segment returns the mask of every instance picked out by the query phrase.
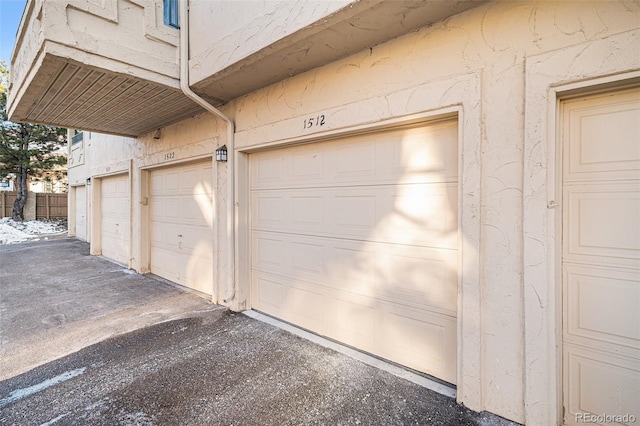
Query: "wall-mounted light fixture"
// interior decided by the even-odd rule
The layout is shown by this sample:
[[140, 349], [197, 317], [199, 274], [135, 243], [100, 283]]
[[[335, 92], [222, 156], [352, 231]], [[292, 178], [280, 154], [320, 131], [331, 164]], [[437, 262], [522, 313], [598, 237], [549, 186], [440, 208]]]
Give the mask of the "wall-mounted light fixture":
[[153, 137], [153, 139], [157, 140], [161, 139], [161, 129], [157, 129], [154, 134]]
[[91, 177], [90, 177], [86, 179], [86, 185], [91, 185]]
[[226, 145], [224, 145], [215, 150], [216, 156], [216, 161], [219, 162], [227, 162], [227, 149]]

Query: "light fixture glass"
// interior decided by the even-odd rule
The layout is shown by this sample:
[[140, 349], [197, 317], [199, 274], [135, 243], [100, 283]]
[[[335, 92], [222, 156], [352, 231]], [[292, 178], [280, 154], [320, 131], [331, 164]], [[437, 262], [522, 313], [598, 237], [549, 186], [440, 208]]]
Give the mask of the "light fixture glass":
[[227, 148], [225, 144], [217, 149], [216, 150], [216, 161], [219, 162], [226, 162], [228, 157], [227, 156]]

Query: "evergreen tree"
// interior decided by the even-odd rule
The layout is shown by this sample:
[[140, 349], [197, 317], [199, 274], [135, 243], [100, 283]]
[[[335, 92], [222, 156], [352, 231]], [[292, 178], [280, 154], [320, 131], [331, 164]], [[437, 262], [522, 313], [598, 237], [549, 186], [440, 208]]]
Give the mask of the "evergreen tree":
[[5, 62], [1, 60], [0, 65], [0, 179], [14, 174], [17, 182], [17, 197], [12, 208], [12, 218], [17, 221], [22, 221], [24, 217], [23, 210], [27, 201], [28, 191], [28, 179], [49, 179], [53, 176], [59, 177], [66, 172], [55, 167], [67, 164], [66, 156], [53, 153], [66, 145], [66, 129], [35, 124], [7, 122], [7, 95], [9, 72]]

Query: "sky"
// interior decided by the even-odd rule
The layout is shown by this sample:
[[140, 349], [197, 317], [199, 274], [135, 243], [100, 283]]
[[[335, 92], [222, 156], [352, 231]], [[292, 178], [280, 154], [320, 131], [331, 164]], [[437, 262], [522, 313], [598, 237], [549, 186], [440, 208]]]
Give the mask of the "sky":
[[0, 61], [5, 61], [9, 65], [17, 31], [25, 5], [27, 0], [0, 0]]

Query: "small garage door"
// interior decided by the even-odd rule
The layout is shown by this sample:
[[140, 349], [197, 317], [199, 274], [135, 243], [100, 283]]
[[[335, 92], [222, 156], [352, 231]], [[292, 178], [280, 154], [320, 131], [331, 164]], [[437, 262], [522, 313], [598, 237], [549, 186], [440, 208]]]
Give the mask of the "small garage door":
[[103, 178], [101, 181], [101, 191], [102, 195], [101, 204], [101, 217], [102, 255], [125, 265], [129, 265], [130, 251], [130, 189], [128, 173], [116, 176]]
[[251, 154], [251, 286], [253, 308], [349, 345], [454, 383], [456, 379], [457, 251], [458, 230], [457, 207], [457, 121], [445, 121], [422, 126], [374, 133], [337, 140]]
[[207, 161], [152, 171], [150, 183], [151, 247], [151, 272], [174, 282], [210, 295], [213, 289], [213, 255], [212, 166], [211, 161]]
[[78, 186], [74, 188], [75, 192], [75, 234], [78, 239], [85, 241], [87, 240], [87, 222], [86, 217], [87, 207], [86, 186]]
[[[640, 91], [639, 89], [564, 102], [563, 108], [563, 368], [565, 424], [631, 424], [630, 419], [640, 420]], [[589, 422], [584, 415], [594, 415]], [[621, 417], [607, 419], [604, 415]]]

